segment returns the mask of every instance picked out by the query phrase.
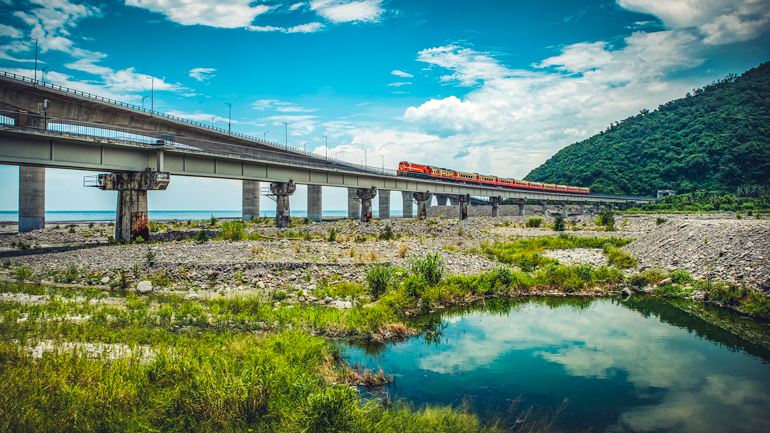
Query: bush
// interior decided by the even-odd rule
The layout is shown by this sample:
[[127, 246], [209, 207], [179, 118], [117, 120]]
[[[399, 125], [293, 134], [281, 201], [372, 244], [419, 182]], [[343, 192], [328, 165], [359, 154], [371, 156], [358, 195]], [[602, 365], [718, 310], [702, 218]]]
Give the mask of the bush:
[[614, 231], [615, 217], [614, 212], [607, 209], [605, 209], [600, 212], [599, 217], [600, 225], [604, 226], [606, 231]]
[[209, 240], [209, 238], [207, 230], [203, 229], [196, 233], [194, 240], [197, 242], [205, 242]]
[[500, 284], [506, 287], [510, 286], [514, 281], [514, 277], [512, 271], [507, 267], [502, 266], [495, 268], [492, 272], [492, 278], [496, 284]]
[[689, 284], [693, 283], [694, 281], [691, 275], [688, 271], [684, 270], [677, 270], [668, 274], [668, 277], [672, 279], [672, 282], [678, 284], [682, 285]]
[[527, 220], [526, 227], [530, 227], [535, 228], [540, 227], [543, 222], [543, 218], [536, 217], [532, 217]]
[[157, 255], [154, 251], [153, 252], [149, 246], [148, 245], [147, 250], [145, 256], [145, 258], [147, 262], [151, 262], [154, 261], [157, 256]]
[[670, 284], [666, 285], [658, 289], [658, 295], [666, 298], [679, 299], [684, 298], [688, 296], [692, 293], [692, 289], [684, 289], [683, 287]]
[[64, 279], [65, 283], [70, 283], [78, 279], [79, 269], [78, 265], [73, 263], [66, 264]]
[[564, 219], [561, 214], [555, 215], [553, 227], [555, 231], [564, 231], [566, 227], [566, 224]]
[[374, 264], [367, 267], [365, 278], [369, 286], [371, 296], [376, 299], [386, 293], [391, 285], [395, 273], [394, 268], [387, 264]]
[[218, 219], [212, 215], [209, 221], [209, 225], [212, 227], [216, 226], [217, 222], [218, 224]]
[[14, 277], [17, 281], [22, 282], [28, 280], [32, 277], [32, 270], [24, 264], [20, 264], [22, 265], [18, 265], [14, 272]]
[[339, 230], [335, 228], [333, 228], [329, 230], [329, 236], [327, 239], [327, 241], [331, 243], [336, 241], [336, 237], [339, 232]]
[[443, 257], [438, 253], [428, 253], [425, 258], [420, 258], [414, 256], [410, 258], [410, 270], [413, 275], [419, 275], [425, 280], [427, 284], [434, 286], [441, 282], [442, 279], [445, 272], [445, 267], [443, 264]]
[[750, 290], [744, 286], [740, 286], [730, 283], [718, 283], [706, 294], [706, 299], [712, 301], [720, 302], [727, 305], [738, 305], [743, 300], [749, 296]]
[[380, 240], [388, 241], [390, 240], [394, 240], [396, 239], [396, 235], [393, 231], [390, 225], [391, 224], [386, 224], [384, 231], [380, 233]]
[[608, 264], [617, 268], [622, 269], [633, 267], [638, 261], [630, 256], [630, 255], [621, 249], [613, 246], [605, 250], [603, 249], [608, 260]]
[[239, 220], [235, 220], [231, 221], [228, 221], [221, 224], [221, 237], [225, 240], [238, 241], [244, 239], [246, 236], [245, 229], [245, 225], [243, 221]]
[[656, 220], [656, 225], [660, 225], [666, 222], [666, 220], [662, 218], [658, 217]]

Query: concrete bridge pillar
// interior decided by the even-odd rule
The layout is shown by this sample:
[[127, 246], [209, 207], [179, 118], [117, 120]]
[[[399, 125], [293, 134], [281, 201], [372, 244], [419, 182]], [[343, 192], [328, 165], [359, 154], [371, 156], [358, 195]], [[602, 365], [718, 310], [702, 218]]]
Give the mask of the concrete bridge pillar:
[[580, 206], [580, 214], [583, 215], [585, 214], [585, 210], [586, 202], [584, 201], [579, 202], [578, 203]]
[[432, 197], [431, 193], [427, 192], [414, 192], [413, 195], [414, 198], [417, 202], [417, 206], [418, 218], [422, 220], [426, 219], [427, 215], [427, 209], [426, 204]]
[[438, 206], [446, 206], [449, 196], [444, 194], [445, 195], [436, 195], [437, 203]]
[[371, 200], [377, 195], [377, 191], [376, 187], [372, 187], [369, 189], [361, 188], [357, 189], [357, 195], [361, 202], [361, 221], [366, 223], [371, 222], [372, 218], [372, 209]]
[[360, 203], [358, 200], [357, 192], [357, 188], [348, 188], [348, 219], [355, 220], [360, 219]]
[[276, 227], [281, 228], [288, 228], [290, 221], [290, 204], [289, 197], [296, 191], [296, 186], [291, 179], [288, 183], [271, 183], [270, 187], [271, 191], [276, 197]]
[[20, 166], [19, 169], [19, 218], [18, 231], [21, 233], [45, 228], [45, 168]]
[[391, 191], [387, 190], [378, 190], [379, 210], [379, 220], [386, 220], [390, 218], [390, 195]]
[[170, 182], [170, 174], [163, 172], [146, 172], [127, 172], [107, 174], [99, 174], [98, 187], [103, 190], [118, 190], [115, 235], [115, 240], [128, 242], [134, 241], [139, 237], [149, 241], [148, 190], [165, 190]]
[[468, 194], [464, 195], [458, 195], [457, 198], [458, 201], [460, 206], [460, 220], [464, 220], [467, 219], [467, 214], [468, 204], [470, 201], [470, 196], [471, 195]]
[[489, 200], [491, 204], [492, 208], [492, 217], [498, 217], [499, 215], [499, 204], [502, 199], [502, 198], [498, 196], [499, 197], [489, 197]]
[[307, 185], [307, 216], [310, 221], [317, 222], [322, 222], [322, 187], [318, 185]]
[[413, 198], [411, 193], [405, 191], [401, 191], [402, 199], [403, 218], [413, 218], [414, 214], [413, 204]]
[[562, 217], [566, 218], [568, 215], [568, 211], [569, 201], [562, 201]]
[[448, 199], [450, 203], [450, 205], [459, 205], [460, 203], [457, 195], [448, 195]]
[[526, 199], [518, 199], [517, 203], [519, 207], [519, 216], [524, 216], [525, 214], [525, 207]]
[[258, 181], [242, 180], [242, 218], [245, 222], [254, 218], [258, 218], [260, 213], [260, 184]]
[[548, 200], [539, 200], [539, 204], [542, 206], [542, 210], [544, 217], [547, 216], [547, 212]]
[[608, 203], [608, 207], [611, 212], [615, 211], [614, 210], [614, 205], [616, 204], [612, 203]]

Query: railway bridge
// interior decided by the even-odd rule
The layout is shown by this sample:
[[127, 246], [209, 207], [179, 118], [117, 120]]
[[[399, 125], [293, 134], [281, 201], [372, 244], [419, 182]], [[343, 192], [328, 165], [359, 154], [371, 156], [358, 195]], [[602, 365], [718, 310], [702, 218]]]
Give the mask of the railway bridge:
[[[118, 192], [116, 239], [132, 239], [146, 234], [148, 223], [147, 190], [164, 190], [176, 175], [242, 180], [242, 218], [249, 219], [259, 215], [260, 182], [267, 182], [276, 201], [276, 225], [286, 227], [290, 212], [288, 199], [300, 183], [308, 186], [308, 219], [321, 221], [322, 186], [348, 188], [348, 217], [368, 222], [372, 219], [371, 200], [379, 198], [379, 219], [390, 218], [390, 192], [401, 191], [405, 218], [413, 217], [416, 202], [418, 217], [424, 218], [432, 196], [436, 194], [439, 206], [449, 201], [460, 206], [463, 220], [467, 215], [467, 206], [475, 197], [487, 197], [494, 217], [498, 214], [498, 202], [507, 198], [518, 200], [520, 216], [524, 214], [526, 200], [537, 199], [545, 211], [549, 203], [557, 203], [565, 213], [569, 202], [605, 204], [609, 206], [653, 202], [655, 198], [618, 196], [515, 189], [399, 176], [397, 171], [353, 164], [200, 124], [64, 88], [35, 82], [25, 77], [0, 75], [0, 164], [20, 166], [19, 232], [43, 228], [45, 221], [45, 167], [103, 172], [86, 180], [87, 185]], [[46, 98], [51, 103], [47, 109], [42, 104]]]

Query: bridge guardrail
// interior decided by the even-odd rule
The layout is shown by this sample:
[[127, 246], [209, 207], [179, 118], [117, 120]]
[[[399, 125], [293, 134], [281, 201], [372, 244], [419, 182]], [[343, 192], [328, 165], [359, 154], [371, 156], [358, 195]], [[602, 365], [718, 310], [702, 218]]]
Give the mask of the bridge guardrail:
[[226, 130], [209, 125], [205, 123], [191, 120], [161, 112], [147, 109], [142, 106], [131, 104], [100, 96], [59, 85], [38, 80], [21, 75], [5, 71], [0, 71], [0, 76], [8, 78], [25, 83], [29, 83], [35, 86], [40, 86], [74, 95], [83, 97], [125, 108], [140, 111], [155, 116], [159, 116], [203, 128], [235, 136], [268, 145], [318, 157], [318, 156], [301, 148], [290, 147], [286, 144], [282, 144], [236, 132]]

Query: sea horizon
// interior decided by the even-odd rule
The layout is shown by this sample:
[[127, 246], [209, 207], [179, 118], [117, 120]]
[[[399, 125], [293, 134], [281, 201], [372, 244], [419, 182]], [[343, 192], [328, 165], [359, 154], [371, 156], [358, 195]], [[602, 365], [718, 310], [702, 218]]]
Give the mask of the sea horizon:
[[[217, 210], [195, 211], [182, 210], [170, 211], [157, 211], [149, 210], [149, 220], [159, 221], [182, 220], [199, 220], [208, 219], [213, 216], [217, 218], [232, 219], [241, 218], [242, 210]], [[116, 221], [116, 211], [45, 211], [45, 217], [46, 223], [76, 222], [105, 222]], [[0, 211], [0, 223], [18, 223], [19, 211]], [[323, 217], [347, 217], [347, 210], [323, 210]], [[260, 211], [260, 217], [275, 218], [275, 210]], [[299, 210], [290, 212], [292, 217], [307, 217], [307, 210]], [[391, 212], [392, 216], [402, 216], [402, 211]], [[374, 210], [372, 215], [377, 216], [378, 212]]]

